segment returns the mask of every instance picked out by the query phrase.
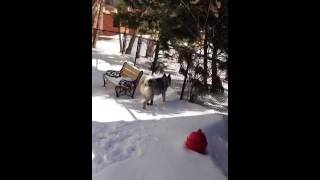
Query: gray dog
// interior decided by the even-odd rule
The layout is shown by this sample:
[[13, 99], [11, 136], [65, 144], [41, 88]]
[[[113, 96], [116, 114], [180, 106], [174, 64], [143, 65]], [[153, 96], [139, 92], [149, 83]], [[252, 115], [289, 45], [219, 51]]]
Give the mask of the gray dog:
[[143, 109], [146, 109], [146, 105], [153, 105], [153, 99], [154, 95], [157, 95], [162, 94], [163, 102], [165, 102], [165, 96], [167, 89], [171, 84], [171, 78], [170, 73], [167, 77], [165, 73], [162, 78], [155, 78], [149, 77], [145, 78], [140, 87], [140, 91], [143, 96], [145, 99], [145, 101], [143, 103]]

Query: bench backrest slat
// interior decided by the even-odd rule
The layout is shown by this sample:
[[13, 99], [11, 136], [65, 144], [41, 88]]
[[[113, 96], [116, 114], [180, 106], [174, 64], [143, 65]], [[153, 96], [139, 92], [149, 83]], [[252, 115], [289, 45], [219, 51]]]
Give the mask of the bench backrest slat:
[[121, 68], [121, 72], [120, 72], [122, 77], [128, 77], [135, 80], [138, 78], [139, 74], [142, 71], [140, 71], [134, 67], [125, 62], [123, 65], [122, 70]]

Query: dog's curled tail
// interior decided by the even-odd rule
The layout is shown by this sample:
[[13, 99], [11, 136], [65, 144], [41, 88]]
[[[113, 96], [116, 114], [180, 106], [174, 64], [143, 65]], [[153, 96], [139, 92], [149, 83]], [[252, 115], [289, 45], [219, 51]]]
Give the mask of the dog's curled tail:
[[[152, 77], [153, 76], [146, 76], [143, 80], [142, 85], [145, 86], [150, 86], [150, 80], [152, 81]], [[151, 85], [152, 83], [151, 81]]]

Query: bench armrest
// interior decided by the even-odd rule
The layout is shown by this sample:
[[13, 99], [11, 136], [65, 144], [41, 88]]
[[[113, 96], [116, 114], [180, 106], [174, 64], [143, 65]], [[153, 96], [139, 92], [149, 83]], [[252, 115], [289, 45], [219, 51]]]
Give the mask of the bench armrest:
[[106, 73], [104, 75], [111, 77], [115, 77], [116, 78], [121, 77], [120, 71], [110, 70], [106, 71]]

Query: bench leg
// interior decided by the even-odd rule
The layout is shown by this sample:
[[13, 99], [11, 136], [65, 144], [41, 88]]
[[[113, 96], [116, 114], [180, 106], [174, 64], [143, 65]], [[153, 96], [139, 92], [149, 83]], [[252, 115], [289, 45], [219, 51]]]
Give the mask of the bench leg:
[[103, 74], [104, 88], [106, 84], [105, 78], [105, 74]]
[[125, 87], [120, 86], [116, 86], [115, 89], [117, 98], [118, 97], [121, 95], [126, 95], [131, 97], [134, 98], [134, 94], [135, 90], [129, 89]]
[[116, 97], [119, 97], [119, 94], [118, 89], [120, 88], [116, 87], [115, 86]]

